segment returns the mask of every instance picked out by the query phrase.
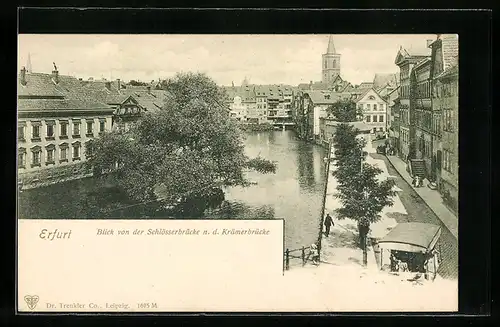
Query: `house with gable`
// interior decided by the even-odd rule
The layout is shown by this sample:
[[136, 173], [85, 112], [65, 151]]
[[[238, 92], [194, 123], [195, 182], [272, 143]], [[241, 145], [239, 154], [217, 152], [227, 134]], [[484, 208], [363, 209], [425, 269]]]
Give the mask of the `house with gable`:
[[387, 101], [379, 95], [377, 91], [372, 88], [365, 90], [365, 92], [359, 95], [355, 100], [356, 105], [359, 110], [363, 112], [363, 120], [367, 126], [370, 126], [372, 134], [381, 135], [385, 135], [387, 131]]

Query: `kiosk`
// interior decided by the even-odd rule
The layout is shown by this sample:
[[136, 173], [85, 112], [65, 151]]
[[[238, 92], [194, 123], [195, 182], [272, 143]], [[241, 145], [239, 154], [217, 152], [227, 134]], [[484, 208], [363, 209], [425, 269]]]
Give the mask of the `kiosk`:
[[416, 274], [416, 279], [424, 273], [425, 279], [435, 280], [437, 273], [439, 262], [439, 254], [435, 248], [441, 234], [441, 227], [436, 225], [424, 223], [400, 223], [389, 232], [385, 237], [378, 241], [377, 246], [380, 252], [380, 266], [382, 270], [389, 270], [396, 273]]

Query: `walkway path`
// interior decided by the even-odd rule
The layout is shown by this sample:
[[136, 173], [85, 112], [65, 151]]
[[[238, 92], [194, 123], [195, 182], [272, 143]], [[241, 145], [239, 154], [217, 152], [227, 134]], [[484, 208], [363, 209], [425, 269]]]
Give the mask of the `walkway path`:
[[[335, 209], [340, 208], [341, 204], [335, 196], [337, 185], [337, 179], [331, 174], [337, 168], [332, 162], [328, 173], [327, 188], [327, 192], [325, 204], [325, 216], [328, 212], [333, 218], [336, 226], [332, 227], [331, 237], [323, 237], [322, 242], [322, 260], [333, 263], [353, 263], [362, 264], [362, 252], [357, 245], [358, 237], [357, 223], [355, 220], [346, 218], [341, 220], [336, 219]], [[392, 216], [396, 214], [405, 215], [407, 214], [406, 210], [397, 193], [393, 198], [394, 203], [392, 207], [386, 207], [381, 213], [381, 219], [376, 223], [371, 224], [370, 229], [370, 237], [378, 239], [382, 238], [393, 228], [399, 223]], [[393, 177], [389, 173], [384, 161], [367, 156], [367, 163], [378, 166], [382, 171], [378, 179], [384, 179]], [[367, 269], [379, 270], [378, 268], [373, 250], [370, 245], [369, 249]], [[376, 151], [372, 146], [369, 140], [364, 150], [370, 153], [376, 153]], [[333, 155], [333, 147], [331, 150]]]
[[[423, 222], [442, 225], [443, 231], [437, 247], [441, 254], [441, 262], [438, 272], [441, 277], [457, 280], [458, 274], [458, 245], [457, 238], [450, 232], [448, 228], [428, 205], [421, 196], [416, 193], [417, 189], [413, 188], [398, 172], [386, 157], [377, 153], [369, 141], [365, 150], [369, 153], [366, 159], [367, 163], [374, 165], [383, 170], [378, 179], [393, 178], [396, 183], [395, 187], [396, 193], [393, 199], [394, 203], [392, 207], [386, 207], [382, 212], [380, 221], [371, 225], [371, 237], [378, 239], [383, 238], [396, 224], [404, 222]], [[327, 195], [325, 205], [325, 214], [329, 213], [334, 219], [335, 225], [332, 229], [330, 237], [323, 236], [321, 255], [322, 261], [337, 265], [354, 264], [360, 266], [362, 262], [362, 252], [357, 245], [358, 237], [357, 224], [353, 219], [336, 220], [335, 210], [341, 205], [335, 195], [338, 181], [330, 174], [337, 168], [331, 163], [327, 183]], [[373, 250], [370, 246], [367, 269], [378, 269]]]
[[[450, 231], [454, 237], [458, 240], [458, 221], [457, 216], [444, 205], [438, 191], [429, 188], [425, 186], [426, 187], [414, 188], [415, 191]], [[388, 161], [390, 162], [395, 169], [408, 184], [411, 185], [412, 179], [410, 175], [406, 170], [406, 163], [397, 156], [387, 156]]]

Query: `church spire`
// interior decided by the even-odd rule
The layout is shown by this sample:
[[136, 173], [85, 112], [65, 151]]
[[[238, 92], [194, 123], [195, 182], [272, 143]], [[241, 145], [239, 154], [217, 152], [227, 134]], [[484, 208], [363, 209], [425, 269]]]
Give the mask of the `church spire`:
[[333, 36], [331, 35], [330, 34], [329, 41], [327, 50], [327, 54], [336, 54], [336, 52], [333, 40]]
[[28, 53], [27, 61], [26, 70], [28, 73], [32, 73], [32, 69], [31, 60], [30, 53]]

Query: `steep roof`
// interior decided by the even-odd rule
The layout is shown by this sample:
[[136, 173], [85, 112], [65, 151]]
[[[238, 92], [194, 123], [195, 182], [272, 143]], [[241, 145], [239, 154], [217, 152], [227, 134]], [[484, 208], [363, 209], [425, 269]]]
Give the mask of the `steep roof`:
[[440, 37], [442, 41], [442, 49], [444, 69], [445, 70], [457, 63], [459, 48], [458, 39], [458, 35], [451, 34], [441, 35]]
[[359, 86], [360, 89], [368, 88], [372, 88], [374, 85], [374, 83], [372, 82], [362, 82]]
[[450, 67], [437, 76], [436, 78], [441, 79], [458, 76], [459, 69], [458, 64], [454, 64], [454, 65]]
[[64, 96], [64, 93], [56, 88], [56, 84], [53, 80], [53, 76], [49, 74], [33, 73], [25, 73], [26, 84], [22, 85], [20, 77], [18, 80], [18, 95], [27, 96], [39, 96], [56, 97], [60, 97]]
[[33, 74], [25, 73], [26, 85], [22, 84], [20, 78], [18, 82], [18, 111], [48, 110], [94, 110], [98, 109], [109, 110], [113, 109], [105, 103], [99, 101], [92, 97], [80, 92], [79, 86], [79, 80], [73, 77], [62, 75], [58, 76], [59, 81], [56, 85], [52, 74], [34, 73]]
[[406, 60], [418, 60], [426, 57], [430, 57], [431, 55], [431, 50], [428, 48], [421, 46], [423, 47], [412, 47], [414, 46], [406, 47], [400, 46], [400, 50], [399, 48], [394, 64], [395, 63], [397, 66], [399, 62]]
[[365, 91], [355, 98], [355, 100], [354, 100], [356, 103], [360, 101], [371, 91], [373, 91], [378, 97], [384, 101], [385, 101], [384, 99], [375, 89], [371, 88], [370, 89], [366, 89]]
[[330, 34], [329, 39], [328, 46], [326, 54], [336, 54], [335, 46], [334, 45], [333, 36], [331, 35]]
[[431, 63], [431, 61], [430, 57], [426, 57], [418, 62], [417, 63], [413, 68], [412, 70], [415, 71], [424, 66]]
[[350, 93], [343, 92], [341, 93], [337, 92], [321, 91], [310, 91], [305, 93], [306, 94], [307, 94], [313, 103], [313, 104], [317, 105], [328, 104], [332, 104], [343, 98], [350, 98]]
[[386, 74], [380, 73], [376, 73], [374, 77], [373, 84], [374, 89], [379, 89], [387, 85], [394, 86], [394, 87], [398, 85], [399, 84], [398, 79], [399, 81], [399, 74], [395, 73], [384, 73]]

